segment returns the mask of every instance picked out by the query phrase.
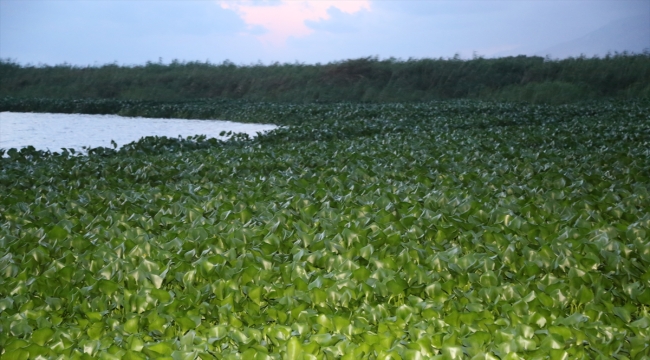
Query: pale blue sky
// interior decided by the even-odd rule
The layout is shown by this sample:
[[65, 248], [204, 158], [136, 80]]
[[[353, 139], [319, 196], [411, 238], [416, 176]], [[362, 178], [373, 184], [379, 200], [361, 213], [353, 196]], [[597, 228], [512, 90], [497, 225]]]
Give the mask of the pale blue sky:
[[609, 45], [608, 50], [627, 50], [638, 51], [650, 46], [650, 19], [650, 0], [506, 1], [351, 0], [315, 1], [283, 0], [264, 1], [174, 0], [157, 1], [47, 0], [0, 0], [0, 57], [13, 59], [24, 64], [59, 64], [65, 62], [77, 65], [100, 65], [113, 62], [136, 65], [162, 58], [165, 63], [173, 60], [222, 62], [227, 59], [239, 64], [282, 62], [325, 62], [369, 56], [405, 58], [451, 57], [456, 53], [467, 59], [475, 52], [485, 57], [525, 54], [540, 54], [547, 49], [559, 49], [557, 45], [581, 38], [610, 24], [639, 23], [633, 40], [614, 43], [626, 45]]

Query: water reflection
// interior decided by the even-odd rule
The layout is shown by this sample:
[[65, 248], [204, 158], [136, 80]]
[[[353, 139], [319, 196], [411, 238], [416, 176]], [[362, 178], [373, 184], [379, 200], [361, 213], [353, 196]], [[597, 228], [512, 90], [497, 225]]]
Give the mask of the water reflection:
[[72, 148], [79, 151], [84, 147], [113, 147], [111, 141], [115, 142], [118, 147], [147, 136], [183, 137], [197, 135], [205, 135], [209, 138], [224, 138], [218, 135], [223, 131], [242, 132], [254, 136], [259, 133], [274, 129], [278, 126], [267, 124], [252, 124], [215, 120], [158, 119], [146, 118], [132, 118], [113, 115], [61, 114], [43, 113], [26, 113], [0, 112], [0, 148], [4, 149], [25, 147], [30, 145], [39, 150], [59, 151], [63, 148]]

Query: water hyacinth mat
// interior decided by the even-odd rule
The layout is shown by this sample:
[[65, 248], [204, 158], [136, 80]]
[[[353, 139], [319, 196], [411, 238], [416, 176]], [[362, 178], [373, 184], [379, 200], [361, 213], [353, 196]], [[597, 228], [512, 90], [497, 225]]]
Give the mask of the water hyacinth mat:
[[[0, 355], [2, 359], [62, 358], [151, 359], [650, 359], [650, 107], [646, 104], [614, 102], [589, 105], [551, 106], [508, 105], [471, 102], [421, 104], [357, 105], [319, 105], [321, 111], [290, 110], [303, 120], [252, 139], [236, 135], [229, 140], [146, 138], [116, 150], [100, 148], [81, 156], [67, 151], [47, 153], [29, 149], [7, 151], [0, 161]], [[267, 110], [283, 111], [281, 104]]]

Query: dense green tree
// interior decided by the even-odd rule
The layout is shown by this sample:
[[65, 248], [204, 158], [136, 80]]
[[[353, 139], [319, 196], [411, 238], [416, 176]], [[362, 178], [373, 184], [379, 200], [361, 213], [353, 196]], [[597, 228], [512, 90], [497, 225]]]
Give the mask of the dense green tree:
[[560, 103], [607, 98], [640, 98], [650, 96], [650, 53], [636, 54], [621, 53], [600, 58], [571, 58], [559, 60], [523, 56], [488, 59], [479, 57], [469, 60], [462, 60], [457, 57], [449, 59], [380, 59], [373, 57], [347, 60], [325, 64], [278, 64], [236, 65], [228, 61], [219, 64], [174, 61], [168, 65], [150, 62], [142, 66], [121, 66], [114, 64], [91, 67], [80, 67], [67, 64], [52, 66], [24, 66], [7, 59], [0, 61], [0, 96], [27, 98], [39, 97], [63, 99], [78, 99], [82, 98], [178, 101], [201, 99], [241, 99], [245, 100], [300, 103], [321, 102], [395, 102], [469, 98], [547, 103]]

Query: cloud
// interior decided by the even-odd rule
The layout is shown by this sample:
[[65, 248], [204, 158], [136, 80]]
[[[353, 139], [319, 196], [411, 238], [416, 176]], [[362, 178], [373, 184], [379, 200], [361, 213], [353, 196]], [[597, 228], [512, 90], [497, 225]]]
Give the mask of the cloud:
[[517, 6], [515, 2], [508, 0], [504, 1], [468, 0], [461, 1], [455, 0], [437, 0], [435, 1], [384, 1], [376, 2], [376, 8], [379, 8], [397, 13], [403, 13], [418, 17], [443, 16], [449, 15], [458, 16], [464, 16], [470, 14], [483, 14], [484, 16], [507, 10]]
[[370, 10], [370, 0], [330, 1], [322, 0], [306, 1], [284, 0], [269, 2], [258, 2], [246, 0], [244, 1], [221, 1], [220, 4], [222, 8], [234, 11], [238, 14], [251, 30], [261, 27], [268, 31], [259, 35], [259, 31], [253, 35], [266, 44], [275, 46], [284, 45], [288, 37], [304, 37], [314, 32], [314, 28], [307, 25], [307, 21], [311, 24], [330, 19], [332, 15], [331, 9], [335, 9], [343, 13], [352, 14], [364, 10]]
[[359, 19], [358, 15], [347, 14], [336, 8], [330, 8], [328, 11], [330, 18], [326, 20], [315, 21], [309, 20], [305, 20], [305, 25], [314, 30], [317, 31], [333, 33], [351, 33], [359, 31], [358, 21]]

